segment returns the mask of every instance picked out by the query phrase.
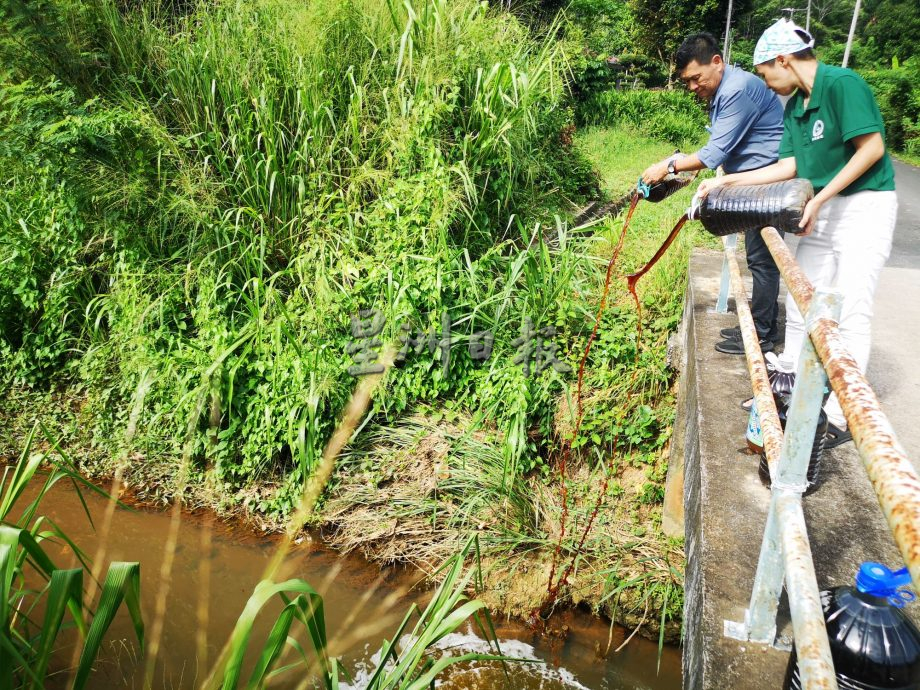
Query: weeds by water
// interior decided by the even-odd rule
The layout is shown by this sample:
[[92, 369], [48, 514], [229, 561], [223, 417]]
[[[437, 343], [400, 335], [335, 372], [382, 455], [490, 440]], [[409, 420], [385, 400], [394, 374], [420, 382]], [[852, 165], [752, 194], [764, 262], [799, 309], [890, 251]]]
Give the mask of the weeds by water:
[[[140, 612], [140, 576], [138, 563], [113, 562], [107, 568], [98, 602], [84, 596], [84, 577], [90, 574], [83, 553], [69, 539], [65, 530], [41, 513], [41, 501], [58, 482], [70, 482], [78, 489], [97, 490], [79, 475], [66, 455], [57, 456], [48, 474], [38, 474], [46, 455], [32, 450], [36, 430], [33, 426], [17, 463], [4, 469], [0, 497], [0, 688], [45, 688], [48, 675], [60, 672], [52, 663], [59, 652], [59, 639], [67, 628], [74, 627], [79, 631], [80, 643], [76, 646], [71, 685], [75, 690], [84, 687], [90, 676], [105, 634], [123, 602], [130, 614], [139, 643], [144, 644], [144, 626]], [[83, 567], [59, 568], [48, 555], [47, 544], [67, 543]], [[27, 503], [24, 495], [37, 484], [39, 488]], [[42, 430], [46, 444], [54, 445], [54, 439]]]
[[[380, 525], [432, 525], [423, 560], [431, 564], [459, 546], [463, 530], [481, 530], [484, 551], [511, 571], [524, 555], [539, 564], [560, 528], [552, 464], [570, 423], [571, 378], [590, 332], [604, 267], [621, 220], [610, 218], [572, 229], [565, 218], [597, 189], [588, 158], [630, 135], [598, 133], [572, 144], [573, 114], [565, 102], [569, 46], [552, 27], [539, 41], [511, 15], [471, 1], [298, 3], [287, 0], [186, 4], [45, 1], [40, 7], [14, 1], [4, 6], [16, 42], [38, 48], [13, 54], [0, 87], [0, 158], [10, 190], [1, 206], [0, 358], [8, 417], [23, 418], [15, 400], [51, 396], [86, 471], [107, 475], [122, 469], [126, 481], [159, 499], [209, 504], [282, 527], [323, 465], [323, 451], [357, 381], [348, 374], [359, 314], [378, 311], [384, 322], [377, 337], [405, 354], [348, 438], [353, 453], [310, 520], [336, 524], [344, 544], [350, 529], [341, 517], [375, 505]], [[631, 552], [670, 553], [656, 532], [654, 506], [660, 501], [671, 413], [665, 339], [678, 321], [688, 237], [651, 277], [643, 292], [646, 340], [636, 343], [634, 314], [616, 292], [588, 365], [585, 420], [572, 480], [576, 501], [590, 504], [590, 485], [607, 466], [614, 436], [623, 435], [609, 498], [622, 510], [593, 533], [577, 566], [593, 604], [624, 583], [641, 603], [644, 583], [671, 581], [661, 557], [643, 562]], [[425, 426], [465, 420], [458, 438], [451, 438], [447, 474], [400, 505], [398, 514], [355, 493], [356, 480], [383, 445], [395, 449], [416, 423], [413, 413], [430, 410]], [[685, 197], [659, 207], [642, 206], [622, 259], [624, 273], [648, 257]], [[561, 366], [525, 371], [517, 359], [527, 322], [556, 331], [546, 342]], [[666, 146], [638, 140], [642, 153], [617, 163], [625, 170]], [[655, 589], [655, 605], [673, 613], [678, 590]], [[630, 576], [610, 575], [616, 560], [595, 560], [603, 552], [621, 555]], [[606, 539], [629, 545], [631, 531], [651, 536], [639, 546], [607, 548]], [[488, 334], [492, 353], [484, 360], [472, 355]], [[416, 561], [411, 543], [396, 554]], [[622, 404], [631, 379], [634, 404]], [[443, 345], [446, 315], [453, 343]]]
[[[69, 688], [80, 689], [91, 679], [104, 636], [123, 602], [128, 610], [148, 669], [144, 686], [152, 688], [156, 651], [145, 645], [145, 628], [140, 609], [140, 563], [111, 562], [96, 600], [94, 588], [85, 591], [84, 575], [90, 575], [90, 564], [66, 532], [42, 514], [42, 501], [60, 480], [71, 482], [85, 508], [80, 490], [100, 491], [80, 477], [65, 454], [33, 452], [33, 430], [17, 463], [6, 468], [0, 490], [0, 688], [44, 688], [53, 675], [70, 675]], [[260, 688], [279, 675], [300, 672], [303, 689], [318, 681], [329, 690], [337, 688], [348, 675], [335, 655], [335, 649], [347, 647], [347, 636], [367, 633], [360, 625], [332, 637], [326, 629], [322, 597], [301, 578], [276, 582], [277, 568], [270, 568], [254, 590], [211, 673], [198, 687], [232, 689], [240, 686], [246, 673], [246, 688]], [[440, 567], [441, 583], [423, 612], [413, 604], [392, 636], [374, 656], [377, 666], [361, 687], [370, 690], [401, 690], [429, 688], [437, 676], [452, 664], [476, 661], [505, 661], [495, 641], [495, 654], [432, 655], [430, 650], [471, 617], [487, 640], [494, 642], [495, 634], [482, 602], [465, 597], [477, 570], [464, 566], [472, 554], [478, 555], [475, 539], [469, 539]], [[280, 597], [284, 605], [264, 642], [253, 651], [253, 627], [269, 600]], [[65, 543], [82, 567], [64, 569], [56, 565], [42, 543]], [[71, 668], [61, 667], [66, 647], [62, 632], [76, 627], [78, 642]], [[176, 541], [168, 539], [163, 559], [169, 560]], [[314, 655], [308, 659], [299, 640], [307, 639]], [[316, 498], [305, 495], [299, 513]], [[277, 552], [283, 558], [287, 546], [282, 543]], [[55, 441], [45, 432], [46, 443], [55, 447]], [[246, 658], [255, 652], [255, 662]]]

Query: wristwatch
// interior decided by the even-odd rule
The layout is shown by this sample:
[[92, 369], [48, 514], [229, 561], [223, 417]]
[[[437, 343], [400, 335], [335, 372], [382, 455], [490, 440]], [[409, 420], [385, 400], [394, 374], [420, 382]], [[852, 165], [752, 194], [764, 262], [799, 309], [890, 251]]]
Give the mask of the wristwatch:
[[672, 175], [674, 175], [677, 173], [676, 168], [676, 160], [672, 158], [672, 159], [668, 160], [667, 167], [667, 172]]

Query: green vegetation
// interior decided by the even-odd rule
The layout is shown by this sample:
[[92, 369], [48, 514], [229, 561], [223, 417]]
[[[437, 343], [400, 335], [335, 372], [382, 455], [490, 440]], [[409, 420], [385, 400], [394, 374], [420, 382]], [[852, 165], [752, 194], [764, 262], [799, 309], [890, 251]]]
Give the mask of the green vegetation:
[[[508, 10], [472, 0], [274, 0], [207, 2], [4, 0], [0, 10], [0, 166], [6, 191], [0, 209], [0, 452], [15, 457], [38, 416], [54, 430], [82, 473], [123, 477], [142, 497], [241, 513], [282, 530], [312, 482], [324, 490], [306, 522], [328, 526], [332, 542], [382, 559], [441, 564], [478, 532], [487, 605], [526, 616], [545, 603], [551, 571], [574, 570], [562, 601], [588, 604], [618, 620], [674, 630], [681, 606], [681, 548], [658, 529], [674, 398], [666, 344], [680, 317], [688, 251], [707, 240], [692, 224], [639, 287], [640, 318], [621, 279], [651, 256], [690, 200], [687, 190], [657, 205], [643, 203], [634, 217], [582, 380], [582, 432], [574, 439], [577, 375], [602, 295], [605, 273], [624, 222], [622, 208], [641, 170], [677, 148], [692, 150], [704, 137], [705, 110], [673, 84], [672, 50], [686, 33], [706, 29], [721, 36], [726, 1], [691, 5], [657, 0], [538, 2]], [[893, 149], [920, 156], [916, 57], [911, 44], [880, 29], [896, 10], [912, 32], [913, 4], [876, 0], [852, 59], [877, 91]], [[322, 454], [365, 370], [396, 355], [366, 413], [353, 426], [337, 468]], [[778, 2], [736, 4], [732, 54], [743, 64], [760, 32], [780, 11]], [[822, 58], [839, 54], [849, 14], [837, 0], [812, 7]], [[292, 626], [314, 595], [290, 591]], [[562, 473], [560, 462], [569, 443], [574, 453]]]
[[[54, 654], [58, 653], [63, 630], [76, 626], [82, 641], [71, 676], [73, 689], [83, 688], [90, 676], [104, 636], [122, 602], [128, 608], [139, 643], [143, 646], [144, 628], [140, 613], [139, 596], [139, 563], [114, 562], [109, 565], [97, 602], [84, 598], [84, 574], [90, 576], [84, 554], [68, 539], [65, 529], [40, 514], [41, 501], [57, 482], [71, 482], [76, 489], [95, 489], [80, 476], [67, 456], [61, 454], [46, 475], [39, 474], [45, 455], [31, 452], [35, 431], [34, 427], [16, 464], [5, 468], [0, 486], [0, 638], [0, 688], [45, 688], [48, 677], [56, 672]], [[49, 555], [47, 546], [56, 542], [67, 543], [83, 567], [59, 569]], [[65, 625], [65, 616], [72, 620]]]
[[[728, 0], [687, 3], [665, 0], [631, 0], [622, 4], [597, 0], [575, 0], [567, 6], [567, 15], [575, 27], [569, 31], [584, 43], [585, 49], [576, 63], [576, 95], [580, 115], [587, 122], [604, 123], [607, 111], [618, 112], [625, 96], [621, 89], [633, 86], [655, 88], [674, 85], [673, 53], [683, 38], [692, 32], [709, 31], [721, 41], [724, 37]], [[886, 125], [889, 147], [893, 152], [916, 156], [920, 129], [920, 98], [916, 89], [920, 81], [917, 47], [920, 43], [920, 5], [909, 0], [869, 0], [862, 4], [848, 66], [860, 72], [875, 89]], [[815, 0], [799, 3], [772, 0], [756, 3], [745, 0], [733, 1], [729, 61], [750, 70], [754, 45], [765, 28], [791, 8], [796, 22], [805, 26], [807, 6], [811, 9], [809, 29], [815, 35], [818, 58], [830, 64], [841, 64], [854, 7], [853, 3], [843, 0]], [[642, 113], [641, 130], [659, 129], [661, 137], [676, 143], [684, 136], [678, 128], [682, 122], [664, 123], [654, 121], [667, 119], [664, 109], [675, 104], [658, 101], [650, 114]], [[539, 4], [548, 10], [560, 7], [556, 0], [544, 0]], [[684, 124], [690, 132], [698, 116], [691, 114]], [[673, 98], [670, 94], [638, 98]], [[675, 112], [687, 113], [679, 105]]]
[[[673, 404], [665, 341], [678, 320], [690, 232], [643, 284], [643, 341], [636, 342], [637, 316], [618, 279], [585, 370], [585, 419], [570, 472], [568, 506], [559, 498], [558, 453], [571, 434], [575, 374], [593, 324], [606, 266], [623, 218], [571, 227], [573, 211], [601, 193], [566, 93], [580, 46], [551, 25], [538, 38], [514, 16], [469, 1], [294, 3], [289, 0], [162, 7], [52, 1], [6, 4], [15, 42], [2, 45], [9, 64], [0, 95], [0, 154], [9, 192], [0, 210], [4, 262], [0, 264], [4, 447], [14, 448], [36, 411], [57, 428], [84, 472], [100, 476], [119, 473], [144, 496], [252, 514], [280, 528], [292, 513], [358, 380], [348, 369], [362, 363], [352, 345], [379, 314], [379, 340], [406, 355], [387, 375], [312, 521], [335, 525], [338, 543], [381, 556], [435, 564], [459, 550], [471, 531], [479, 531], [489, 603], [524, 615], [541, 603], [561, 531], [560, 566], [580, 564], [565, 599], [604, 608], [620, 620], [651, 623], [679, 619], [681, 553], [657, 530]], [[686, 193], [637, 217], [616, 275], [638, 267], [654, 250], [689, 199]], [[610, 198], [623, 196], [653, 153], [633, 151], [628, 179]], [[581, 548], [579, 527], [600, 502], [601, 517]], [[476, 360], [469, 346], [494, 337], [490, 357]], [[386, 486], [408, 494], [399, 503], [373, 500]], [[522, 568], [532, 574], [527, 590], [511, 591]], [[413, 541], [411, 527], [421, 521], [429, 528], [426, 539]], [[610, 475], [608, 495], [596, 495], [603, 476]], [[436, 453], [424, 448], [425, 437], [441, 442]], [[528, 344], [529, 323], [544, 335]], [[618, 118], [608, 98], [605, 123]], [[394, 529], [361, 530], [368, 521]], [[448, 316], [452, 347], [443, 343]]]
[[[689, 151], [700, 144], [701, 134], [708, 123], [703, 108], [689, 93], [678, 91], [622, 90], [608, 90], [593, 95], [581, 104], [579, 112], [581, 120], [587, 125], [631, 126], [637, 136], [674, 144]], [[597, 151], [598, 155], [611, 155], [601, 147], [590, 149]], [[664, 151], [663, 158], [674, 151]], [[641, 150], [633, 145], [632, 150]]]
[[920, 56], [896, 67], [863, 71], [863, 75], [872, 87], [875, 93], [885, 121], [887, 142], [890, 148], [915, 160], [920, 156]]

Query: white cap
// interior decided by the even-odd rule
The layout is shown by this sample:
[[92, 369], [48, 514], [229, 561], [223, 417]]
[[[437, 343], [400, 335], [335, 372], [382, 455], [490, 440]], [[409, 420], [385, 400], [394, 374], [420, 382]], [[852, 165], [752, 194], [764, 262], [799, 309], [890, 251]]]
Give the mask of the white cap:
[[806, 31], [787, 19], [780, 19], [768, 28], [759, 39], [756, 45], [752, 61], [755, 66], [774, 59], [778, 56], [792, 54], [814, 46], [814, 38]]

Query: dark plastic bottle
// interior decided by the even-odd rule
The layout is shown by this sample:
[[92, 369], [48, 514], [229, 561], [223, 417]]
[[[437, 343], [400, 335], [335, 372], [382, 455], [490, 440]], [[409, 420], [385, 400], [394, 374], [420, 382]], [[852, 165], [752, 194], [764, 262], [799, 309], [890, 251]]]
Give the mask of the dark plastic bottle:
[[[765, 354], [770, 379], [781, 427], [785, 431], [788, 407], [790, 402], [795, 381], [795, 374], [793, 362], [785, 353], [778, 357], [773, 352]], [[822, 409], [819, 416], [809, 462], [806, 474], [807, 484], [805, 495], [812, 493], [818, 486], [821, 458], [826, 440], [827, 424], [827, 418]], [[767, 487], [772, 486], [766, 454], [761, 451], [758, 473], [763, 484]]]
[[690, 184], [693, 178], [689, 176], [684, 176], [683, 172], [676, 175], [669, 175], [663, 180], [649, 187], [647, 192], [644, 193], [645, 199], [652, 202], [658, 202], [668, 197]]
[[[906, 568], [893, 572], [882, 564], [868, 562], [861, 564], [854, 587], [844, 586], [820, 593], [837, 683], [841, 690], [920, 690], [920, 631], [901, 609], [905, 602], [915, 599], [913, 593], [900, 589], [911, 582]], [[793, 649], [783, 688], [787, 690], [800, 690], [802, 686], [798, 671], [796, 653]]]
[[[807, 485], [804, 495], [811, 495], [818, 487], [820, 476], [820, 466], [826, 439], [828, 421], [826, 415], [822, 409], [819, 417], [808, 466], [806, 473]], [[758, 473], [762, 483], [769, 488], [772, 484], [766, 454], [761, 452]], [[787, 407], [785, 404], [782, 408], [778, 408], [778, 414], [782, 428], [785, 432]]]
[[805, 206], [815, 196], [809, 180], [797, 178], [781, 182], [762, 185], [735, 185], [718, 187], [712, 190], [702, 202], [696, 216], [710, 233], [720, 236], [771, 226], [786, 232], [798, 232]]

